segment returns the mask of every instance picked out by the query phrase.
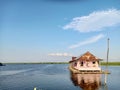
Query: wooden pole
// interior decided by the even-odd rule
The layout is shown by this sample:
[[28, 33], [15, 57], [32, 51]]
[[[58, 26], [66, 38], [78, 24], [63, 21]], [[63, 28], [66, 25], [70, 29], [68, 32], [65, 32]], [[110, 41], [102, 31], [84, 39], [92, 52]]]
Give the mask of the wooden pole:
[[107, 58], [106, 69], [108, 72], [108, 63], [109, 51], [109, 39], [108, 37], [107, 44]]
[[105, 80], [106, 81], [104, 81], [106, 85], [107, 83], [107, 77], [108, 67], [108, 63], [109, 51], [109, 39], [108, 37], [107, 44], [107, 58], [106, 67]]

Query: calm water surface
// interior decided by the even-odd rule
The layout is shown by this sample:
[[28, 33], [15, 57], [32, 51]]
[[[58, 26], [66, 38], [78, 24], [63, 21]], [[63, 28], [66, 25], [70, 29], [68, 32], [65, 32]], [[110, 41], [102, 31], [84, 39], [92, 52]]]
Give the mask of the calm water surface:
[[[68, 69], [68, 64], [8, 64], [5, 66], [1, 66], [0, 69], [0, 90], [35, 90], [36, 87], [36, 90], [120, 90], [120, 66], [110, 66], [109, 69], [111, 73], [111, 74], [107, 76], [107, 83], [105, 86], [104, 81], [104, 77], [106, 76], [99, 74], [88, 74], [84, 75], [78, 74], [71, 74]], [[103, 67], [102, 67], [103, 69], [105, 68]]]

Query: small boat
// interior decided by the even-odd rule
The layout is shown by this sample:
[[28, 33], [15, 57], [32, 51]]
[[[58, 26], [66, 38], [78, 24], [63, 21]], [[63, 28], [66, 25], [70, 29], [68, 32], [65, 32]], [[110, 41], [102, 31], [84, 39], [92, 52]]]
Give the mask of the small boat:
[[87, 52], [82, 55], [78, 57], [72, 57], [72, 60], [68, 62], [70, 63], [69, 68], [69, 69], [72, 73], [83, 74], [109, 74], [109, 72], [107, 71], [103, 71], [100, 66], [99, 63], [101, 59], [98, 58], [92, 54], [88, 51], [89, 52]]

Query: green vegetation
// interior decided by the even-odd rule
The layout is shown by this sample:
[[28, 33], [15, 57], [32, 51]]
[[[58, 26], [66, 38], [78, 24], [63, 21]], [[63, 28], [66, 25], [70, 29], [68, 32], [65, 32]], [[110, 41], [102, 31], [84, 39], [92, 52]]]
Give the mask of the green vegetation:
[[8, 63], [4, 63], [7, 64], [68, 64], [68, 62], [10, 62]]
[[[109, 62], [108, 61], [108, 66], [120, 66], [120, 62]], [[107, 66], [107, 63], [105, 62], [101, 62], [101, 65], [105, 66], [106, 64]]]
[[68, 64], [68, 62], [39, 62], [37, 63], [30, 63], [33, 64]]
[[[70, 64], [67, 62], [14, 62], [12, 63], [4, 63], [7, 64]], [[108, 67], [109, 66], [120, 66], [120, 62], [108, 62]], [[104, 66], [107, 64], [106, 62], [101, 62], [101, 65]]]

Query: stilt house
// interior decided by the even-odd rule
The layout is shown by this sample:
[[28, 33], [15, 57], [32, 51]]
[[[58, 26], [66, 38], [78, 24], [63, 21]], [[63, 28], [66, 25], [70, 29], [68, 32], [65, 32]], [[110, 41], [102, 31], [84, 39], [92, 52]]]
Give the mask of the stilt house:
[[82, 72], [100, 72], [101, 70], [100, 66], [99, 65], [99, 61], [101, 60], [89, 52], [87, 52], [85, 53], [79, 57], [72, 57], [72, 60], [70, 61], [69, 62], [73, 68], [78, 70]]

